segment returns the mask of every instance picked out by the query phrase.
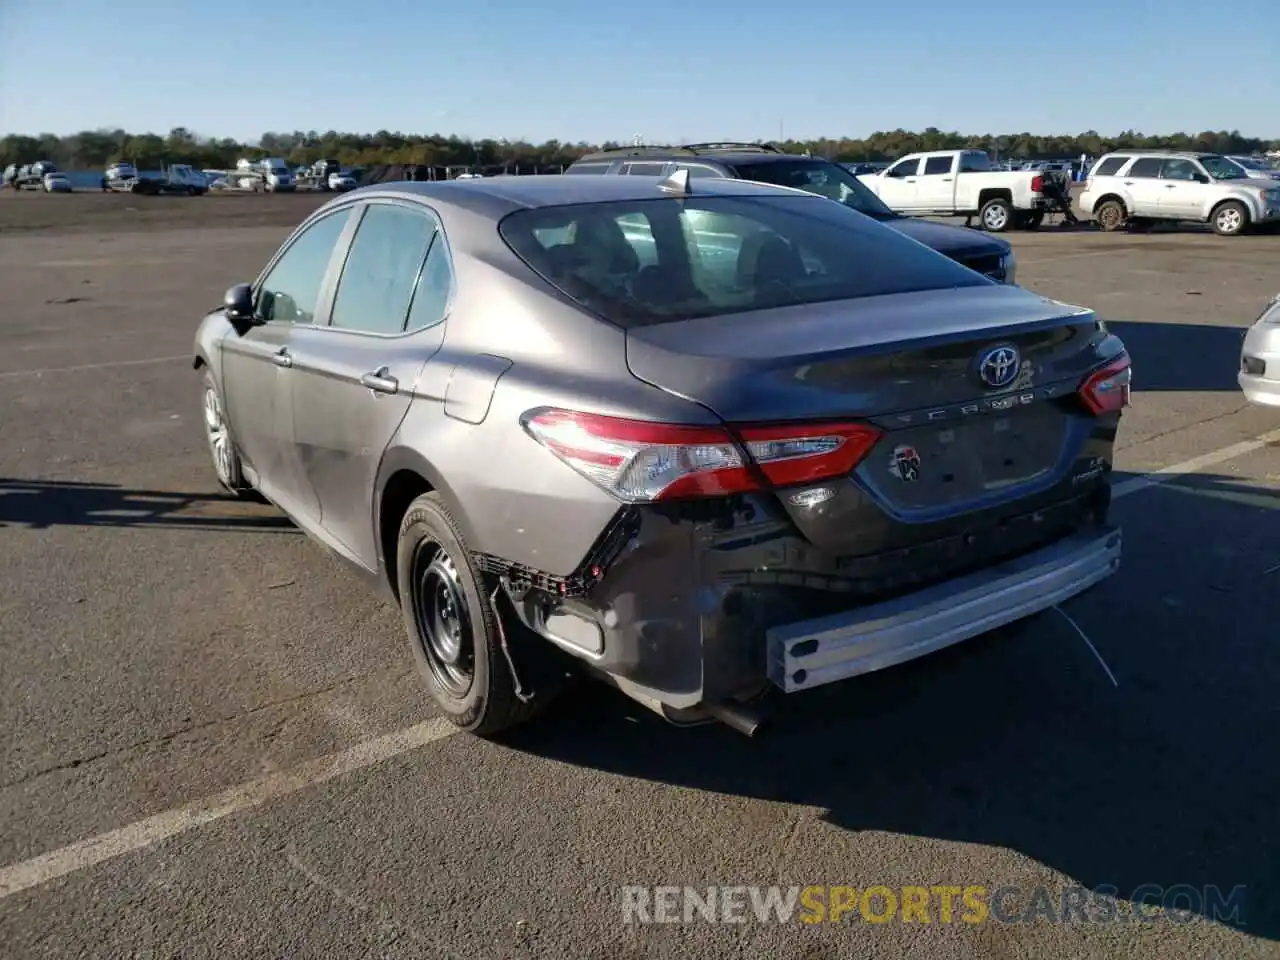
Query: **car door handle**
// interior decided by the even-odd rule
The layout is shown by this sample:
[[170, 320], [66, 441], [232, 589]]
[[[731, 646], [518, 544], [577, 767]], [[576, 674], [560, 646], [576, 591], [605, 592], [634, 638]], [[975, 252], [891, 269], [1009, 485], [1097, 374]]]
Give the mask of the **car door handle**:
[[952, 182], [952, 177], [949, 176], [941, 178], [941, 182]]
[[293, 360], [287, 348], [282, 348], [273, 354], [271, 358], [273, 363], [281, 367], [291, 367], [293, 364]]
[[910, 178], [906, 178], [906, 182], [911, 183], [915, 183], [917, 178], [911, 177]]
[[398, 393], [398, 380], [390, 375], [389, 367], [383, 366], [376, 371], [363, 374], [360, 379], [361, 383], [369, 389], [380, 393], [393, 394]]
[[1166, 184], [1164, 189], [1175, 189], [1177, 185], [1175, 184]]
[[1132, 186], [1134, 185], [1134, 181], [1130, 180], [1123, 181], [1125, 186]]

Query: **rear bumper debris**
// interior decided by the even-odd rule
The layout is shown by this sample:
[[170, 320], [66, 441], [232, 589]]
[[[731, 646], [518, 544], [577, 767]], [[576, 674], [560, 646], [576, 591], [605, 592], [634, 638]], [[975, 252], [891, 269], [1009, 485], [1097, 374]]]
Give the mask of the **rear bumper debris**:
[[1115, 573], [1120, 563], [1122, 534], [1118, 528], [1110, 527], [1094, 532], [1072, 536], [1034, 552], [902, 597], [839, 614], [773, 628], [767, 631], [769, 681], [789, 694], [906, 662], [1054, 606], [1086, 590]]

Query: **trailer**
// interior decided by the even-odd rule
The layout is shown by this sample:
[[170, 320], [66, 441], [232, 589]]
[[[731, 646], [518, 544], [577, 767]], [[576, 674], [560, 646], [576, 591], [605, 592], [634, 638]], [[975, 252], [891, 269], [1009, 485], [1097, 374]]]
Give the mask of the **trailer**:
[[262, 160], [240, 159], [234, 170], [227, 171], [225, 178], [226, 189], [256, 192], [293, 192], [297, 185], [294, 176], [282, 158], [267, 158]]
[[48, 161], [40, 161], [28, 164], [12, 164], [3, 171], [3, 185], [7, 188], [18, 190], [34, 189], [39, 190], [45, 190], [44, 179], [46, 175], [60, 172], [54, 164]]
[[158, 174], [140, 174], [133, 163], [121, 161], [110, 165], [104, 172], [101, 183], [102, 192], [123, 192], [147, 195], [203, 195], [209, 191], [208, 178], [188, 164], [174, 164], [164, 165]]

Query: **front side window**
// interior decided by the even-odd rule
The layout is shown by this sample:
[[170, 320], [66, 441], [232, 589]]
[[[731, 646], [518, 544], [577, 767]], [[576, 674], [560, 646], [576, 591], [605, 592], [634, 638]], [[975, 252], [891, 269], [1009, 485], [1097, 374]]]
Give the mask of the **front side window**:
[[[845, 207], [816, 197], [701, 197], [693, 196], [537, 208], [517, 211], [503, 220], [499, 229], [504, 240], [535, 272], [586, 308], [623, 327], [891, 294], [984, 285], [992, 282], [900, 234], [890, 231]], [[573, 241], [545, 246], [539, 237], [572, 236]], [[553, 235], [554, 227], [571, 228]]]
[[259, 287], [255, 311], [260, 322], [312, 324], [314, 320], [321, 290], [333, 253], [350, 216], [350, 208], [322, 217], [306, 228], [293, 242], [272, 268]]
[[919, 166], [919, 158], [902, 161], [894, 165], [887, 170], [886, 176], [897, 178], [907, 177], [915, 175]]
[[1201, 156], [1200, 162], [1211, 177], [1215, 180], [1236, 180], [1249, 179], [1246, 171], [1223, 156]]
[[343, 329], [382, 334], [402, 333], [405, 329], [406, 319], [419, 274], [436, 229], [435, 221], [423, 211], [392, 204], [371, 204], [366, 210], [357, 230], [339, 280], [331, 317], [331, 325]]

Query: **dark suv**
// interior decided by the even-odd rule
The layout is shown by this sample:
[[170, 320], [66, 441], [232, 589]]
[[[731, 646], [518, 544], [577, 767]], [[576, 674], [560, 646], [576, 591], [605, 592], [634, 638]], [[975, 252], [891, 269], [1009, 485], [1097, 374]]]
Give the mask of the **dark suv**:
[[680, 146], [631, 146], [584, 155], [564, 172], [568, 175], [606, 174], [661, 176], [685, 168], [690, 178], [709, 177], [741, 179], [795, 188], [827, 197], [877, 220], [964, 265], [1001, 283], [1015, 283], [1016, 261], [1009, 243], [971, 230], [908, 217], [893, 212], [845, 167], [823, 158], [785, 153], [770, 144], [711, 143]]

